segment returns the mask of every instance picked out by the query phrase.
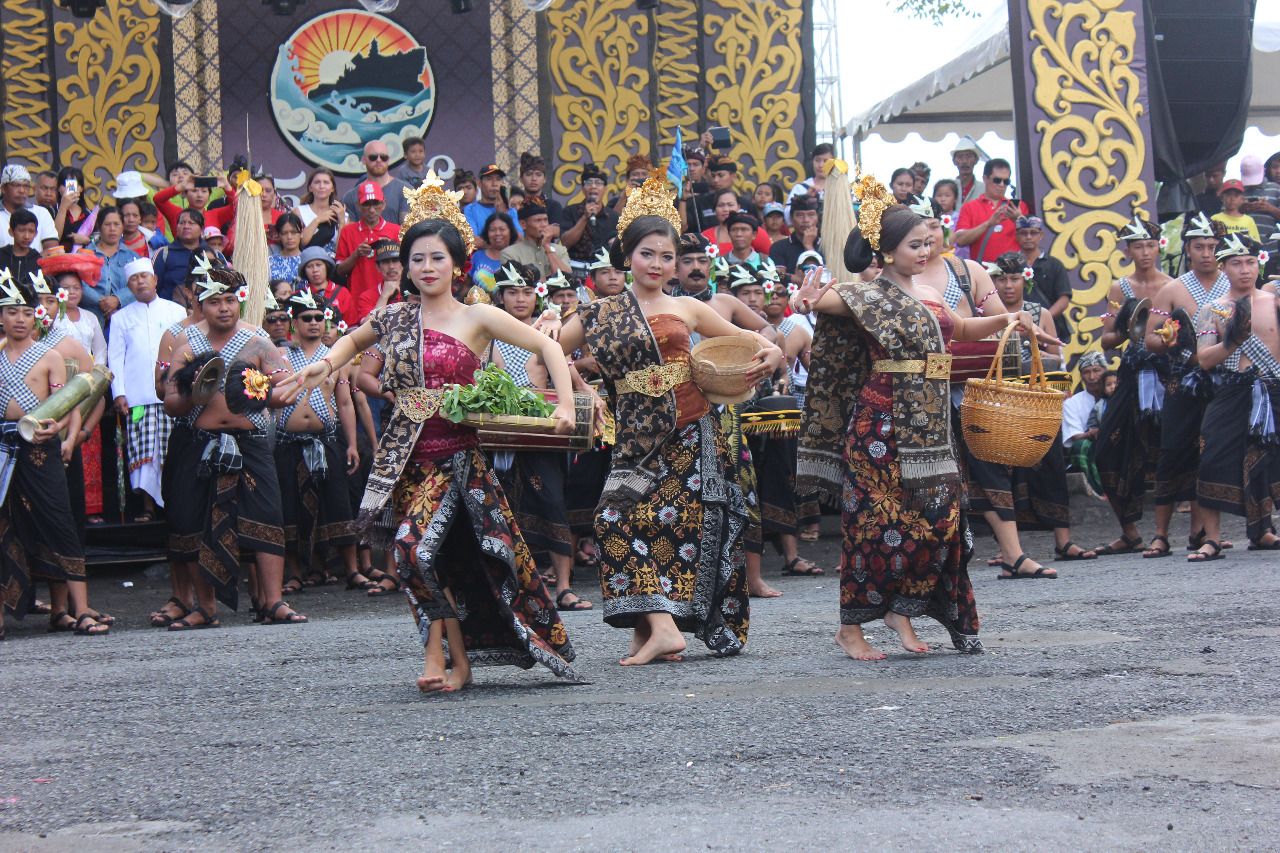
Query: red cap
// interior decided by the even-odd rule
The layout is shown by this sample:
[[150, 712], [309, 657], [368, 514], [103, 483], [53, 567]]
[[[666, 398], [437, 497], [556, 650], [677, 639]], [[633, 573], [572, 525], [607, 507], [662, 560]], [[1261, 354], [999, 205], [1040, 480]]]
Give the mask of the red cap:
[[385, 201], [384, 195], [381, 186], [375, 182], [371, 181], [366, 181], [357, 186], [357, 194], [358, 204], [363, 204], [372, 201]]
[[1227, 191], [1232, 190], [1236, 190], [1241, 192], [1245, 192], [1245, 186], [1240, 180], [1234, 179], [1223, 182], [1218, 191], [1218, 195], [1221, 195]]

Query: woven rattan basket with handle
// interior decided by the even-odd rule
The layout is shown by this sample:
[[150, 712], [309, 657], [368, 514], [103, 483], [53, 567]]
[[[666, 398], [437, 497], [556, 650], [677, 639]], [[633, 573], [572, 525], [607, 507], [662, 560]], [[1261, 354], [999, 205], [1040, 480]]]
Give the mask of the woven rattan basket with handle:
[[752, 360], [762, 347], [756, 340], [735, 336], [718, 336], [705, 339], [693, 347], [690, 353], [690, 366], [693, 380], [709, 401], [718, 404], [730, 404], [739, 403], [751, 398], [755, 392], [755, 383], [747, 378]]
[[[985, 379], [967, 379], [961, 405], [961, 421], [963, 437], [972, 454], [983, 461], [1016, 467], [1028, 467], [1037, 463], [1048, 451], [1061, 428], [1064, 394], [1048, 385], [1038, 349], [1033, 342], [1031, 375], [1025, 384], [1003, 378], [1002, 359], [998, 356], [994, 359]], [[1002, 335], [1000, 350], [1017, 325], [1011, 322]]]

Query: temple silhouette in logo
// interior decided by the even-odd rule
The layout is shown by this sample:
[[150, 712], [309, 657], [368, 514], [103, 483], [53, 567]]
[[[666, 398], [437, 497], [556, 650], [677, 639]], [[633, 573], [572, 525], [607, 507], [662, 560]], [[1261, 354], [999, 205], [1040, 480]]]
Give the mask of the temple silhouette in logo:
[[370, 42], [367, 54], [357, 54], [351, 59], [343, 73], [336, 81], [316, 86], [309, 96], [313, 100], [321, 99], [332, 92], [342, 93], [360, 90], [389, 89], [406, 92], [414, 92], [423, 88], [420, 79], [427, 65], [427, 49], [421, 46], [405, 51], [383, 56], [379, 42], [375, 39]]

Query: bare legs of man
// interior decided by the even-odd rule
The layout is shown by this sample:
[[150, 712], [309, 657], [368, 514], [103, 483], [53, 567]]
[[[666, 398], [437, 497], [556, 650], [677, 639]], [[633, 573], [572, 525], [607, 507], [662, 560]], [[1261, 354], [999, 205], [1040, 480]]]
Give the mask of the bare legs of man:
[[[1001, 569], [1003, 577], [1010, 578], [1021, 575], [1049, 578], [1058, 576], [1054, 569], [1047, 569], [1029, 558], [1023, 559], [1020, 565], [1019, 560], [1025, 556], [1018, 535], [1016, 521], [1002, 521], [996, 512], [988, 511], [983, 513], [985, 519], [994, 532], [1001, 549]], [[1066, 543], [1066, 528], [1064, 532], [1060, 545]]]
[[765, 598], [780, 597], [783, 593], [764, 582], [761, 573], [762, 554], [749, 551], [745, 555], [745, 564], [747, 580], [748, 593], [750, 597], [761, 597]]

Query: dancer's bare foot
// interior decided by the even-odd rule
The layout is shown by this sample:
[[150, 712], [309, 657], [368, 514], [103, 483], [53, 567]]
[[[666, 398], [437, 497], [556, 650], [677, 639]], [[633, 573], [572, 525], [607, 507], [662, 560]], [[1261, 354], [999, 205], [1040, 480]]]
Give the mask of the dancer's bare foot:
[[672, 626], [668, 628], [662, 628], [655, 632], [651, 632], [638, 648], [634, 648], [627, 657], [620, 661], [621, 665], [628, 666], [644, 665], [656, 659], [671, 660], [680, 660], [679, 653], [685, 650], [687, 644], [682, 634]]
[[842, 625], [838, 631], [836, 637], [837, 644], [853, 659], [868, 661], [883, 660], [888, 656], [868, 644], [859, 625]]
[[781, 597], [783, 593], [769, 585], [761, 579], [754, 583], [748, 581], [748, 593], [750, 597], [757, 598], [768, 598]]
[[417, 679], [416, 683], [419, 690], [424, 693], [435, 692], [445, 689], [446, 681], [445, 659], [442, 651], [438, 653], [427, 652], [423, 675]]
[[470, 665], [464, 662], [461, 666], [457, 664], [445, 674], [443, 690], [446, 692], [455, 692], [462, 689], [471, 684], [473, 680]]
[[884, 618], [884, 623], [898, 634], [902, 645], [906, 650], [915, 653], [920, 654], [930, 651], [930, 646], [919, 639], [915, 633], [909, 618], [891, 611]]
[[[633, 631], [632, 640], [627, 655], [628, 659], [635, 656], [650, 636], [650, 629], [647, 621], [640, 620]], [[678, 654], [664, 654], [658, 656], [658, 660], [673, 662], [680, 662], [684, 658]]]

